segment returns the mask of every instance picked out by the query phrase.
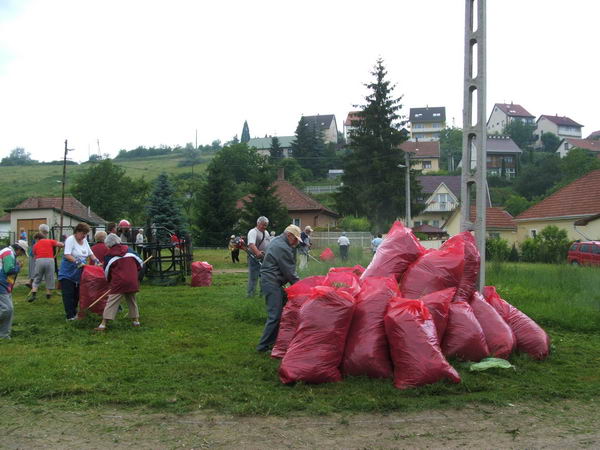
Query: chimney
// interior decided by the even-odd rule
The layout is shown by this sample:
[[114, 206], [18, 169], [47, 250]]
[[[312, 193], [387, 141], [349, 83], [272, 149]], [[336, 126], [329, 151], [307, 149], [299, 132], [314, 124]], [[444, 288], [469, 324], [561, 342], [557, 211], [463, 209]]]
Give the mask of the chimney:
[[281, 181], [285, 180], [284, 173], [284, 169], [283, 167], [279, 167], [277, 171], [277, 181]]

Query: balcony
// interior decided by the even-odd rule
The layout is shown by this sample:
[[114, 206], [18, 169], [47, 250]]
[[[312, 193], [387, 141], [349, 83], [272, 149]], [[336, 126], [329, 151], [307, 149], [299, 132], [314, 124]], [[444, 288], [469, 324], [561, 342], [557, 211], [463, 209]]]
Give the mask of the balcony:
[[432, 203], [427, 206], [423, 212], [450, 212], [457, 208], [458, 207], [458, 203], [452, 202], [441, 202], [439, 203], [435, 202], [437, 203]]

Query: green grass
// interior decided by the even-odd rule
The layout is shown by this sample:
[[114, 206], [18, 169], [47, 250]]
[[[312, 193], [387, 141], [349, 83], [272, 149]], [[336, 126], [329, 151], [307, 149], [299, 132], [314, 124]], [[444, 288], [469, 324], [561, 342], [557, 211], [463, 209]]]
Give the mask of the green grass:
[[[470, 373], [454, 360], [463, 380], [458, 386], [442, 382], [434, 385], [403, 391], [393, 388], [391, 381], [354, 378], [331, 384], [283, 386], [278, 379], [277, 370], [279, 362], [254, 351], [265, 318], [263, 298], [245, 299], [246, 274], [213, 274], [213, 286], [207, 288], [143, 286], [139, 298], [142, 328], [132, 329], [123, 312], [104, 335], [95, 335], [90, 330], [100, 321], [95, 317], [74, 323], [65, 323], [61, 300], [56, 296], [50, 300], [41, 299], [32, 304], [25, 302], [26, 290], [20, 286], [15, 293], [15, 320], [12, 340], [0, 342], [0, 396], [9, 401], [31, 405], [50, 402], [54, 406], [71, 409], [85, 409], [97, 406], [144, 407], [152, 410], [182, 412], [198, 409], [245, 415], [282, 415], [300, 412], [312, 414], [401, 411], [434, 408], [457, 408], [470, 403], [503, 405], [513, 402], [597, 399], [600, 393], [600, 337], [592, 325], [600, 320], [597, 298], [590, 300], [600, 283], [600, 271], [582, 268], [560, 275], [568, 266], [517, 265], [489, 266], [489, 282], [497, 285], [502, 295], [544, 325], [553, 340], [552, 354], [545, 362], [532, 361], [526, 356], [515, 355], [510, 359], [517, 369]], [[313, 262], [308, 273], [324, 273], [327, 267]], [[196, 255], [209, 260], [220, 253], [200, 251]], [[574, 307], [582, 320], [569, 319]]]
[[[33, 165], [31, 166], [0, 166], [0, 177], [3, 181], [2, 186], [3, 195], [0, 199], [0, 207], [4, 207], [20, 199], [24, 199], [31, 196], [39, 196], [41, 192], [45, 196], [61, 196], [61, 190], [62, 170], [62, 165]], [[177, 167], [181, 159], [179, 155], [161, 155], [161, 156], [133, 159], [113, 160], [113, 163], [124, 168], [128, 176], [135, 179], [143, 176], [148, 181], [153, 181], [163, 170], [169, 174], [177, 174], [191, 172], [191, 167]], [[90, 164], [67, 165], [67, 183], [66, 187], [68, 192], [71, 180], [80, 172], [88, 168]], [[194, 166], [194, 173], [200, 173], [205, 171], [206, 163]]]

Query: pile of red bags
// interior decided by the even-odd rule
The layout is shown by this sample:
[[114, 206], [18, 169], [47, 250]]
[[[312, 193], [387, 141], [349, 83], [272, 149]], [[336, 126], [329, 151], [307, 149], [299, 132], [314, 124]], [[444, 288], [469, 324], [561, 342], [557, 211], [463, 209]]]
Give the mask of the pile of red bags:
[[191, 286], [194, 287], [204, 287], [211, 286], [212, 282], [212, 272], [213, 266], [206, 262], [196, 261], [191, 264], [192, 273]]
[[[99, 266], [85, 265], [83, 269], [80, 281], [79, 298], [79, 308], [78, 317], [82, 318], [86, 316], [86, 312], [89, 311], [102, 315], [107, 302], [109, 288], [108, 283], [105, 277], [103, 268]], [[96, 302], [99, 298], [101, 299]]]
[[489, 356], [507, 359], [515, 349], [541, 361], [549, 355], [550, 338], [533, 320], [501, 298], [493, 286], [487, 286], [482, 294], [476, 291], [480, 257], [471, 232], [461, 233], [449, 239], [438, 250], [425, 250], [409, 229], [396, 221], [366, 270], [359, 266], [331, 268], [325, 277], [309, 277], [286, 289], [288, 300], [284, 308], [277, 340], [271, 356], [282, 359], [279, 373], [282, 383], [302, 382], [315, 383], [340, 381], [343, 376], [366, 376], [374, 378], [393, 378], [395, 387], [402, 389], [433, 383], [445, 379], [455, 383], [460, 382], [460, 376], [445, 358], [478, 361]]

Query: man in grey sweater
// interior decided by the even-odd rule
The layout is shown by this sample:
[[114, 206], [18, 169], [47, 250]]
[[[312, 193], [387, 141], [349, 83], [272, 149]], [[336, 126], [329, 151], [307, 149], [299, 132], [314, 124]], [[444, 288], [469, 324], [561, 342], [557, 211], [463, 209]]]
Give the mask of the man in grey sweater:
[[258, 352], [266, 352], [273, 346], [276, 340], [281, 316], [286, 297], [283, 287], [286, 283], [294, 284], [299, 278], [296, 271], [296, 248], [300, 240], [301, 229], [294, 225], [289, 225], [282, 234], [273, 239], [270, 243], [260, 271], [262, 287], [265, 296], [267, 313], [268, 315], [262, 336], [256, 348]]

